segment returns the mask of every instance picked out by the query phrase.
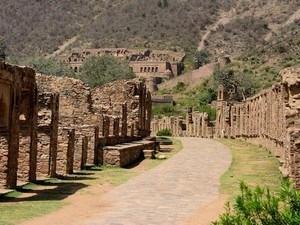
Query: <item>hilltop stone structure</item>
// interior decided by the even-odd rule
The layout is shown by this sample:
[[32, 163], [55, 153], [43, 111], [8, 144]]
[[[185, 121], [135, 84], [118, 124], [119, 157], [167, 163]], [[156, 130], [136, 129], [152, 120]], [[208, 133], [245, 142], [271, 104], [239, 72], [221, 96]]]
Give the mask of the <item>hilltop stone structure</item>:
[[143, 77], [148, 79], [153, 78], [157, 78], [170, 79], [179, 75], [182, 73], [182, 63], [185, 56], [184, 53], [169, 51], [142, 49], [111, 48], [100, 48], [98, 49], [90, 49], [74, 51], [74, 52], [67, 56], [59, 56], [58, 59], [64, 62], [69, 64], [72, 69], [76, 72], [78, 72], [83, 63], [86, 58], [93, 56], [101, 56], [107, 54], [125, 60], [129, 61], [130, 67], [135, 74], [139, 77]]
[[[1, 62], [0, 67], [0, 173], [0, 188], [6, 187], [15, 188], [18, 182], [34, 181], [40, 178], [69, 174], [84, 168], [88, 164], [94, 164], [99, 165], [106, 164], [124, 166], [128, 165], [142, 156], [145, 149], [157, 149], [156, 141], [146, 140], [141, 140], [150, 134], [151, 102], [151, 96], [144, 83], [137, 80], [129, 81], [120, 81], [92, 90], [81, 81], [74, 79], [35, 74], [34, 70], [11, 65]], [[117, 148], [112, 147], [118, 144]]]

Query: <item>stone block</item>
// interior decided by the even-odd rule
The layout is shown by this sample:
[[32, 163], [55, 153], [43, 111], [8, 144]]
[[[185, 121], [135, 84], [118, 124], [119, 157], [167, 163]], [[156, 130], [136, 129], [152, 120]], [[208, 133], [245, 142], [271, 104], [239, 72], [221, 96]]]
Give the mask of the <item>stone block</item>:
[[147, 159], [155, 159], [156, 158], [155, 155], [155, 150], [143, 150], [144, 158]]

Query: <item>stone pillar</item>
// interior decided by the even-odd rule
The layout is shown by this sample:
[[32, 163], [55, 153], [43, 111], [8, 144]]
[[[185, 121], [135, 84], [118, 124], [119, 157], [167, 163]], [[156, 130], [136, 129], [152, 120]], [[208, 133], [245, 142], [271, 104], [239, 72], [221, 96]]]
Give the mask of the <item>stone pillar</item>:
[[88, 144], [88, 138], [89, 137], [86, 136], [82, 137], [82, 149], [81, 164], [81, 169], [82, 171], [85, 167], [87, 162], [87, 158]]
[[75, 129], [72, 129], [68, 131], [68, 142], [67, 157], [67, 161], [66, 172], [67, 174], [71, 174], [73, 173], [74, 157], [75, 141]]
[[120, 119], [118, 117], [114, 117], [116, 118], [113, 118], [113, 135], [116, 137], [120, 136], [119, 135], [119, 127]]
[[126, 104], [122, 104], [122, 120], [121, 124], [122, 122], [121, 135], [122, 137], [126, 137], [127, 135], [127, 127], [128, 129], [127, 120], [127, 104], [125, 103]]
[[20, 106], [21, 92], [20, 94], [21, 87], [19, 83], [15, 83], [17, 84], [11, 87], [12, 105], [10, 112], [11, 117], [9, 118], [11, 122], [10, 130], [9, 149], [8, 155], [7, 172], [7, 179], [6, 186], [10, 188], [16, 188], [17, 184], [17, 172], [18, 168], [19, 146], [19, 137], [20, 127], [19, 120], [20, 110]]
[[54, 93], [53, 95], [52, 108], [51, 128], [50, 147], [50, 177], [55, 177], [56, 175], [56, 171], [57, 163], [56, 165], [57, 159], [57, 155], [58, 137], [58, 133], [59, 113], [59, 96], [61, 96], [57, 93]]
[[30, 104], [29, 108], [31, 113], [30, 114], [31, 127], [30, 130], [31, 141], [30, 146], [30, 156], [29, 161], [30, 165], [29, 170], [29, 181], [32, 182], [36, 181], [37, 160], [37, 123], [38, 123], [37, 119], [37, 115], [38, 107], [37, 109], [38, 101], [38, 97], [37, 88], [35, 85], [32, 90], [30, 94]]
[[133, 138], [135, 135], [135, 124], [133, 123], [131, 123], [131, 137]]
[[145, 126], [146, 136], [149, 136], [151, 132], [151, 125], [152, 109], [152, 105], [151, 94], [148, 90], [147, 92], [146, 99], [146, 124]]
[[110, 125], [110, 118], [107, 116], [103, 116], [103, 122], [102, 133], [104, 137], [109, 137]]
[[99, 153], [98, 148], [99, 142], [98, 144], [99, 139], [98, 141], [99, 137], [99, 128], [97, 125], [94, 129], [94, 141], [95, 139], [94, 146], [94, 164], [97, 165], [99, 164]]

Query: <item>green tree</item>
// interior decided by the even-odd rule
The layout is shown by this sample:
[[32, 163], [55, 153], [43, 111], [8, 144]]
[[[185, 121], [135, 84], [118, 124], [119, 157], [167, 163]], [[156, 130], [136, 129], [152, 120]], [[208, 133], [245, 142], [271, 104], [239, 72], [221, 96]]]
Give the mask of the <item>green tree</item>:
[[258, 84], [252, 74], [240, 73], [234, 73], [234, 71], [229, 69], [222, 70], [222, 69], [217, 68], [213, 75], [213, 80], [217, 88], [220, 85], [222, 85], [229, 96], [229, 100], [244, 100], [248, 97], [256, 93], [258, 89]]
[[168, 1], [166, 0], [158, 0], [157, 4], [158, 4], [159, 7], [164, 8], [168, 6]]
[[39, 73], [56, 76], [63, 77], [65, 76], [70, 77], [74, 77], [74, 73], [73, 71], [67, 64], [52, 58], [46, 58], [34, 56], [30, 56], [32, 57], [27, 57], [16, 62], [17, 64], [21, 64], [30, 67], [34, 69]]
[[134, 73], [130, 70], [129, 63], [125, 61], [119, 60], [118, 58], [108, 55], [104, 55], [100, 57], [91, 57], [85, 60], [78, 76], [79, 80], [80, 79], [92, 87], [100, 86], [100, 85], [122, 79], [132, 79], [135, 77]]
[[206, 50], [202, 50], [200, 51], [196, 51], [195, 56], [196, 61], [195, 64], [196, 62], [195, 68], [197, 69], [202, 66], [210, 62], [209, 59], [209, 55], [207, 51]]
[[0, 61], [3, 60], [7, 59], [6, 58], [6, 56], [5, 51], [6, 47], [4, 39], [0, 37]]

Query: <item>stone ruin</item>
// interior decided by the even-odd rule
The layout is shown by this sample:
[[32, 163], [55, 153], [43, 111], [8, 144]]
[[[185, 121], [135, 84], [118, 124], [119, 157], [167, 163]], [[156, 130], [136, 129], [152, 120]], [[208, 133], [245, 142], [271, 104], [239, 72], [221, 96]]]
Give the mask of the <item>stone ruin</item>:
[[174, 116], [159, 118], [156, 115], [151, 123], [151, 130], [155, 135], [159, 131], [165, 129], [169, 129], [173, 136], [186, 137], [192, 137], [213, 138], [213, 125], [209, 122], [207, 113], [203, 113], [196, 111], [192, 108], [189, 108], [184, 119], [182, 116]]
[[246, 139], [251, 142], [264, 145], [279, 159], [282, 173], [286, 176], [293, 180], [296, 186], [300, 187], [300, 68], [290, 68], [279, 72], [282, 78], [282, 82], [274, 85], [269, 89], [261, 91], [260, 93], [241, 102], [233, 102], [227, 101], [227, 97], [223, 90], [219, 90], [217, 105], [217, 116], [215, 130], [218, 137], [222, 135], [233, 138], [241, 137]]
[[180, 52], [176, 52], [163, 50], [135, 49], [119, 48], [100, 48], [98, 49], [94, 49], [76, 50], [68, 55], [63, 55], [58, 57], [59, 60], [64, 62], [70, 65], [70, 66], [75, 72], [79, 72], [83, 64], [84, 60], [88, 58], [93, 56], [97, 56], [110, 55], [128, 61], [130, 65], [130, 69], [135, 73], [137, 77], [141, 77], [145, 78], [148, 82], [151, 92], [158, 88], [156, 85], [162, 78], [167, 80], [180, 75], [182, 72], [182, 64], [185, 54]]
[[[157, 146], [155, 141], [141, 140], [150, 134], [151, 102], [151, 96], [144, 83], [137, 80], [129, 81], [120, 81], [92, 90], [82, 82], [76, 79], [35, 74], [34, 70], [11, 65], [1, 62], [0, 67], [0, 179], [0, 188], [6, 187], [15, 188], [18, 182], [32, 182], [39, 178], [52, 177], [69, 174], [84, 168], [88, 164], [100, 165], [105, 164], [125, 166], [141, 157], [143, 149], [155, 149]], [[130, 143], [136, 141], [132, 144], [121, 145], [123, 143]], [[118, 143], [118, 147], [112, 147]]]

